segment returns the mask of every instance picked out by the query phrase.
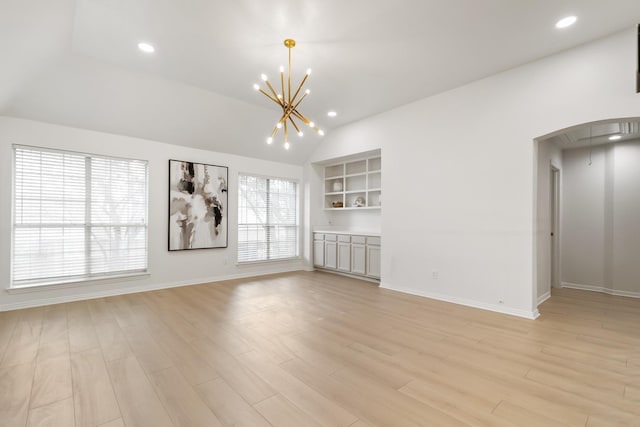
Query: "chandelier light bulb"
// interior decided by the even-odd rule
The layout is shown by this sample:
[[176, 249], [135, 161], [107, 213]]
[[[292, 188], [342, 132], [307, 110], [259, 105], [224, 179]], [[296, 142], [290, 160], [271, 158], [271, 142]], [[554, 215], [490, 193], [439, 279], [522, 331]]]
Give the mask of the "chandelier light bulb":
[[267, 81], [268, 78], [267, 78], [266, 74], [262, 73], [264, 74], [261, 74], [261, 78], [263, 81]]
[[290, 148], [290, 144], [289, 142], [285, 142], [284, 147], [284, 148], [288, 150]]
[[280, 122], [278, 122], [276, 126], [279, 130], [282, 126], [282, 123]]
[[319, 130], [318, 133], [320, 136], [324, 136], [325, 134], [323, 130]]
[[302, 131], [299, 131], [298, 134], [298, 136], [303, 137], [303, 135], [304, 135]]
[[306, 75], [310, 75], [311, 74], [311, 70], [309, 67], [306, 71]]
[[273, 139], [272, 137], [268, 137], [266, 141], [268, 143], [266, 144], [271, 144], [273, 143]]
[[279, 68], [279, 69], [281, 73], [284, 72], [284, 67], [282, 64]]
[[278, 99], [282, 99], [283, 95], [281, 94], [277, 94]]
[[309, 128], [310, 126], [311, 128], [315, 127], [315, 123], [313, 122], [309, 122], [308, 126], [309, 124]]
[[254, 90], [259, 91], [260, 87], [258, 84], [254, 84], [253, 86]]
[[305, 89], [305, 93], [308, 95], [309, 95], [311, 91], [309, 90], [311, 89], [307, 89], [306, 91]]

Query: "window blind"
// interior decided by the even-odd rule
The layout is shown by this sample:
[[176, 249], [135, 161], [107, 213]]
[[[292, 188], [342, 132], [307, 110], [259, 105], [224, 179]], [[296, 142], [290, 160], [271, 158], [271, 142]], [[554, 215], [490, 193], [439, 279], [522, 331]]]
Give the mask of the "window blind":
[[239, 209], [238, 220], [238, 262], [263, 261], [298, 257], [298, 223], [297, 200], [297, 182], [292, 180], [262, 177], [247, 175], [239, 175], [239, 190], [238, 205]]
[[12, 286], [88, 280], [97, 277], [135, 273], [147, 271], [147, 207], [148, 167], [146, 161], [112, 158], [79, 153], [21, 146], [14, 146], [14, 179], [12, 265]]

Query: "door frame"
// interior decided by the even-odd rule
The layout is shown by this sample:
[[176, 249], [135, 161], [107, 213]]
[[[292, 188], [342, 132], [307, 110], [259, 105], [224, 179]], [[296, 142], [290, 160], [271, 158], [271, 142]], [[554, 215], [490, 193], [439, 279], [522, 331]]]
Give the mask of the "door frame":
[[550, 288], [562, 288], [560, 275], [561, 269], [560, 243], [561, 237], [561, 214], [561, 169], [552, 163], [550, 166], [550, 191], [549, 195], [550, 199], [550, 232], [551, 236], [550, 241]]

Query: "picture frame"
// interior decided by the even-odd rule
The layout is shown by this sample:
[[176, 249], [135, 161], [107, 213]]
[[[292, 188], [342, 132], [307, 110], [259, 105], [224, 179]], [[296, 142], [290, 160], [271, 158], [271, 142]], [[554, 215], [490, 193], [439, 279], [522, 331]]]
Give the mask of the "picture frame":
[[202, 163], [169, 159], [169, 209], [168, 232], [168, 251], [176, 251], [203, 249], [226, 248], [228, 244], [228, 167]]

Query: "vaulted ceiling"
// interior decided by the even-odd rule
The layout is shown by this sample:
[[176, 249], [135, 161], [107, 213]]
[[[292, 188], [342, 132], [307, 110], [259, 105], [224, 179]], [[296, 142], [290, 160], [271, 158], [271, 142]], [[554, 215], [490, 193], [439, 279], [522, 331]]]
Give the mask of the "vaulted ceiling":
[[[287, 50], [282, 43], [286, 37], [298, 41], [292, 52], [293, 80], [297, 83], [307, 68], [314, 69], [307, 85], [313, 91], [299, 108], [329, 133], [334, 128], [634, 26], [640, 19], [639, 0], [396, 0], [238, 0], [232, 1], [212, 0], [0, 0], [0, 114], [20, 117], [206, 149], [301, 164], [319, 144], [322, 138], [309, 132], [300, 140], [294, 134], [291, 149], [286, 152], [279, 141], [270, 146], [264, 142], [279, 117], [277, 107], [252, 89], [262, 72], [276, 78], [279, 66], [286, 63]], [[570, 14], [580, 18], [574, 27], [563, 30], [554, 29], [555, 21]], [[142, 40], [155, 44], [155, 54], [144, 54], [135, 47]], [[329, 109], [339, 112], [336, 118], [326, 117]]]

